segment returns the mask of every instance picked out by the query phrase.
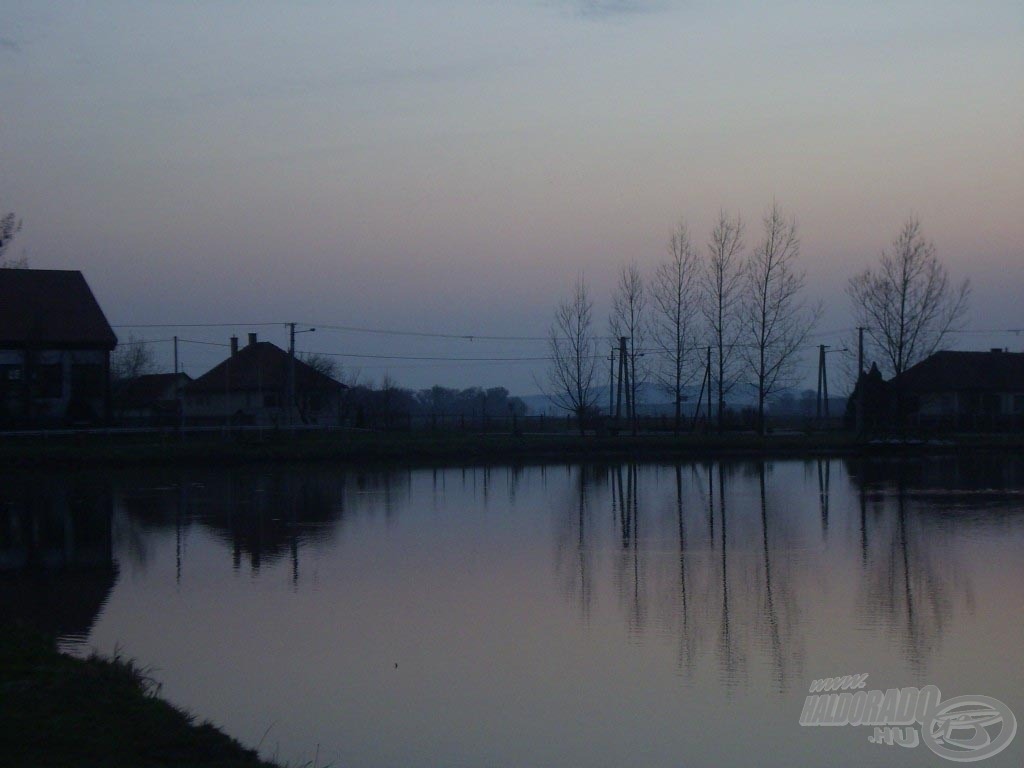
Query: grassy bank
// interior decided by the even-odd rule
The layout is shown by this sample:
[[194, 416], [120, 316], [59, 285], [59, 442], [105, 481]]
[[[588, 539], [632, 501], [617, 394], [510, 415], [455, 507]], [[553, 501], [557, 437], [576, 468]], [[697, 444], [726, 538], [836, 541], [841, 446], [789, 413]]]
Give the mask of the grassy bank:
[[74, 658], [58, 653], [53, 641], [23, 628], [0, 627], [0, 765], [138, 767], [161, 766], [245, 768], [275, 768], [272, 764], [259, 760], [255, 752], [246, 748], [208, 723], [197, 723], [193, 717], [157, 697], [158, 687], [136, 665], [122, 659]]
[[323, 461], [353, 463], [399, 463], [423, 465], [621, 460], [666, 460], [729, 456], [757, 456], [899, 451], [924, 452], [988, 449], [1004, 450], [1024, 448], [1024, 434], [970, 435], [948, 435], [929, 440], [861, 440], [846, 432], [789, 432], [759, 436], [751, 433], [618, 435], [532, 434], [524, 435], [444, 432], [343, 432], [295, 434], [265, 432], [229, 435], [207, 434], [182, 440], [173, 435], [103, 434], [0, 438], [0, 461], [6, 469], [54, 467], [73, 469], [116, 466], [188, 465], [225, 465], [285, 461]]

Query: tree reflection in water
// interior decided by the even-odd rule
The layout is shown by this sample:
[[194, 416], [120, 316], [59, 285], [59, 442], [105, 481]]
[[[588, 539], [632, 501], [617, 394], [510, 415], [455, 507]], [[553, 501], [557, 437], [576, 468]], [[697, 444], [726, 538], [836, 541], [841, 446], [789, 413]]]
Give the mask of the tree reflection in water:
[[[426, 514], [450, 527], [456, 510], [488, 511], [488, 522], [472, 521], [481, 530], [533, 515], [553, 521], [556, 603], [569, 606], [587, 632], [605, 631], [609, 616], [624, 629], [631, 643], [666, 642], [674, 655], [678, 674], [689, 680], [709, 673], [727, 692], [755, 684], [781, 691], [804, 686], [805, 643], [827, 597], [829, 579], [849, 590], [852, 611], [839, 617], [851, 626], [882, 627], [881, 640], [893, 644], [914, 669], [923, 671], [950, 628], [968, 614], [973, 600], [972, 573], [957, 552], [961, 534], [975, 526], [1010, 526], [1022, 508], [1024, 473], [1021, 460], [841, 460], [822, 457], [803, 461], [752, 461], [440, 469], [283, 467], [135, 472], [104, 478], [25, 478], [0, 484], [0, 562], [3, 566], [2, 597], [8, 614], [89, 599], [82, 618], [56, 621], [63, 633], [87, 635], [115, 583], [117, 568], [146, 571], [160, 552], [151, 534], [173, 532], [173, 577], [184, 591], [195, 566], [189, 547], [199, 533], [235, 571], [255, 578], [266, 571], [286, 572], [293, 592], [311, 584], [312, 570], [303, 561], [310, 547], [338, 548], [348, 536], [354, 520], [380, 518], [386, 529], [408, 517]], [[26, 574], [44, 561], [63, 563], [64, 597], [31, 584]], [[544, 559], [550, 560], [550, 538], [544, 533]], [[521, 533], [520, 552], [535, 544]], [[85, 552], [99, 553], [99, 559], [86, 565]]]
[[[956, 620], [957, 607], [973, 603], [972, 583], [962, 564], [947, 527], [939, 525], [943, 506], [959, 495], [976, 495], [971, 483], [954, 491], [946, 486], [950, 479], [941, 480], [940, 488], [945, 485], [947, 493], [928, 492], [927, 486], [939, 481], [939, 477], [920, 472], [921, 467], [904, 462], [876, 462], [860, 461], [850, 473], [858, 489], [861, 524], [861, 557], [863, 576], [857, 602], [858, 612], [868, 621], [885, 627], [908, 663], [919, 673], [925, 672], [930, 657], [937, 649], [950, 623]], [[964, 520], [959, 528], [971, 523]]]
[[[942, 511], [932, 498], [926, 503], [909, 493], [907, 475], [890, 465], [875, 470], [891, 484], [875, 485], [856, 461], [819, 458], [804, 463], [806, 484], [795, 483], [791, 472], [775, 480], [776, 462], [764, 461], [643, 466], [630, 463], [608, 467], [578, 467], [573, 470], [573, 499], [562, 513], [556, 566], [563, 575], [564, 593], [581, 614], [589, 618], [602, 600], [600, 554], [608, 551], [614, 600], [631, 637], [670, 633], [676, 638], [679, 672], [689, 678], [711, 661], [723, 686], [731, 688], [748, 684], [755, 668], [764, 672], [779, 692], [803, 685], [808, 607], [821, 599], [822, 575], [835, 567], [856, 569], [856, 605], [851, 607], [863, 621], [884, 626], [908, 660], [923, 668], [959, 605], [971, 605], [971, 577], [959, 568], [948, 528], [928, 522]], [[856, 489], [849, 506], [833, 507], [835, 464], [848, 473]], [[612, 512], [613, 533], [610, 541], [593, 524], [593, 513], [602, 506]]]

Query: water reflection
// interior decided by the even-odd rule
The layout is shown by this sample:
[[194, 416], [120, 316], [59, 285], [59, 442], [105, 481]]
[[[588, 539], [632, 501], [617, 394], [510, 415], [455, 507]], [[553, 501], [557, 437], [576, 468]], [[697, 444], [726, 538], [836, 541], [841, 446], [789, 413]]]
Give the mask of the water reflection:
[[[971, 605], [973, 588], [970, 572], [963, 568], [959, 551], [949, 542], [947, 526], [936, 524], [945, 504], [955, 504], [955, 499], [971, 499], [975, 510], [1018, 500], [1019, 496], [988, 485], [994, 477], [989, 473], [974, 475], [969, 485], [955, 472], [950, 476], [939, 469], [949, 462], [937, 461], [928, 463], [859, 463], [850, 475], [857, 486], [861, 525], [861, 560], [863, 576], [856, 606], [866, 621], [885, 627], [906, 660], [916, 669], [924, 670], [930, 655], [941, 642], [947, 626], [956, 614], [955, 608]], [[966, 534], [976, 519], [967, 518], [956, 521], [957, 533]]]
[[258, 575], [262, 569], [287, 559], [294, 588], [299, 586], [301, 553], [306, 546], [331, 540], [342, 533], [348, 508], [370, 515], [379, 514], [390, 520], [409, 500], [409, 472], [405, 470], [348, 471], [304, 471], [288, 467], [274, 470], [235, 470], [212, 472], [139, 473], [118, 489], [117, 505], [127, 552], [135, 564], [145, 568], [147, 559], [147, 532], [173, 528], [175, 533], [175, 578], [181, 580], [185, 547], [190, 533], [199, 527], [224, 544], [230, 555], [233, 570]]
[[84, 641], [114, 586], [118, 574], [113, 555], [111, 523], [112, 497], [110, 484], [101, 479], [79, 478], [40, 479], [29, 476], [9, 477], [0, 486], [0, 613], [5, 619], [26, 623], [46, 633], [61, 636], [68, 642]]
[[[508, 719], [507, 750], [516, 750], [540, 724], [538, 706], [553, 719], [579, 701], [581, 689], [625, 705], [605, 713], [596, 763], [611, 762], [631, 706], [687, 713], [691, 723], [650, 738], [699, 740], [706, 709], [730, 711], [756, 699], [749, 717], [798, 705], [809, 679], [837, 672], [830, 665], [855, 664], [869, 672], [878, 660], [894, 658], [903, 684], [923, 684], [967, 647], [985, 652], [1024, 637], [992, 605], [1021, 605], [1019, 551], [1009, 560], [1005, 548], [1024, 541], [1024, 459], [1003, 456], [904, 460], [835, 459], [437, 469], [266, 468], [154, 471], [74, 478], [23, 478], [0, 483], [0, 561], [3, 608], [108, 650], [122, 642], [133, 656], [172, 671], [183, 703], [258, 740], [271, 720], [255, 688], [297, 691], [271, 719], [293, 721], [294, 762], [304, 762], [300, 747], [328, 739], [339, 722], [352, 722], [343, 741], [363, 746], [334, 755], [334, 762], [407, 764], [423, 744], [449, 727], [461, 733], [467, 723], [496, 739], [501, 729], [485, 717], [490, 705]], [[778, 764], [805, 762], [791, 733], [763, 731], [758, 739], [778, 739]], [[381, 753], [380, 727], [405, 737], [410, 752]], [[458, 762], [466, 753], [440, 751], [433, 762]], [[486, 750], [463, 762], [501, 763]], [[557, 763], [523, 751], [519, 763]], [[237, 669], [237, 678], [205, 680], [226, 669]], [[225, 703], [223, 692], [239, 688], [239, 698]], [[716, 764], [710, 751], [694, 763]]]
[[[570, 603], [584, 618], [592, 613], [599, 590], [595, 588], [595, 564], [609, 551], [616, 603], [631, 637], [670, 628], [678, 643], [679, 670], [688, 675], [712, 658], [723, 686], [745, 685], [751, 665], [767, 667], [773, 685], [780, 691], [803, 684], [805, 649], [802, 614], [816, 599], [823, 572], [855, 557], [858, 561], [856, 612], [866, 625], [884, 627], [895, 648], [919, 671], [923, 671], [954, 617], [971, 609], [974, 588], [970, 571], [963, 568], [955, 545], [958, 528], [990, 524], [990, 512], [1019, 514], [1024, 484], [1019, 461], [978, 461], [979, 474], [950, 459], [876, 461], [817, 458], [804, 463], [805, 477], [812, 478], [821, 545], [816, 541], [791, 472], [776, 480], [774, 468], [793, 462], [750, 462], [656, 467], [627, 464], [610, 467], [581, 467], [573, 470], [574, 500], [566, 503], [556, 562]], [[853, 488], [846, 510], [855, 535], [829, 542], [830, 526], [835, 524], [833, 476], [839, 466]], [[592, 523], [593, 511], [610, 508], [613, 527], [609, 536]], [[668, 570], [669, 532], [659, 514], [672, 511], [672, 570]], [[971, 513], [951, 523], [948, 515], [966, 507]]]
[[[1022, 461], [975, 459], [881, 460], [817, 458], [801, 463], [805, 484], [814, 483], [821, 549], [811, 532], [790, 462], [712, 462], [658, 466], [631, 463], [547, 468], [429, 470], [431, 509], [442, 513], [454, 493], [488, 510], [497, 491], [508, 508], [516, 508], [524, 480], [538, 480], [545, 495], [560, 473], [572, 490], [556, 507], [555, 565], [568, 606], [587, 623], [608, 579], [627, 633], [636, 639], [652, 632], [677, 637], [679, 670], [689, 676], [712, 657], [724, 686], [743, 685], [751, 665], [768, 665], [772, 682], [782, 691], [803, 677], [802, 593], [814, 592], [822, 562], [855, 554], [858, 564], [856, 611], [864, 622], [883, 627], [909, 663], [922, 667], [941, 640], [956, 607], [972, 603], [973, 583], [950, 540], [949, 519], [954, 515], [957, 527], [984, 526], [1020, 514], [1024, 480]], [[188, 568], [188, 538], [199, 528], [222, 545], [234, 571], [258, 576], [261, 570], [286, 561], [293, 589], [301, 588], [303, 550], [341, 539], [350, 515], [383, 516], [387, 521], [422, 503], [409, 470], [281, 470], [141, 473], [109, 479], [10, 479], [0, 490], [0, 556], [5, 606], [9, 615], [35, 615], [35, 621], [66, 635], [85, 636], [117, 577], [112, 530], [134, 568], [147, 569], [152, 532], [174, 529], [175, 580]], [[829, 543], [834, 464], [848, 477], [855, 536]], [[612, 525], [602, 526], [603, 509]]]

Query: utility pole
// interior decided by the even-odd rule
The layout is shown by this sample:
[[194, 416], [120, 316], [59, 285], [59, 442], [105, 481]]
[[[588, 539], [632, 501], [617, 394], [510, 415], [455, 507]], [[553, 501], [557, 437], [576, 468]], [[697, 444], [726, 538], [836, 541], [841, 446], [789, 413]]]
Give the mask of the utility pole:
[[707, 389], [707, 413], [708, 431], [710, 434], [712, 421], [711, 388], [712, 381], [711, 376], [711, 349], [710, 345], [707, 349], [706, 369]]
[[859, 435], [862, 432], [864, 424], [864, 385], [865, 381], [864, 376], [864, 327], [858, 327], [858, 371], [856, 387], [857, 392], [856, 407], [856, 430]]
[[179, 376], [179, 362], [178, 337], [176, 334], [173, 338], [174, 372], [175, 396], [178, 414], [178, 422], [179, 432], [183, 438], [184, 413], [181, 382]]
[[827, 374], [827, 345], [819, 345], [819, 361], [817, 391], [816, 404], [816, 417], [819, 422], [821, 421], [823, 414], [826, 421], [830, 416]]
[[[702, 379], [701, 388], [696, 403], [690, 429], [694, 431], [696, 430], [702, 404], [705, 400], [705, 387], [710, 388], [710, 369], [708, 366]], [[710, 410], [707, 416], [710, 422]], [[710, 393], [708, 397], [710, 398]]]
[[623, 341], [624, 361], [623, 370], [625, 379], [624, 386], [626, 401], [626, 416], [632, 428], [636, 429], [634, 420], [635, 414], [635, 404], [633, 396], [633, 375], [630, 366], [630, 360], [631, 356], [625, 352], [626, 347]]
[[289, 426], [293, 426], [293, 412], [295, 392], [295, 328], [296, 323], [288, 323], [290, 332], [287, 384], [287, 418]]
[[295, 380], [295, 337], [297, 333], [306, 333], [315, 332], [317, 328], [307, 328], [302, 330], [296, 331], [296, 323], [288, 323], [290, 335], [289, 342], [289, 352], [287, 386], [287, 393], [288, 401], [287, 405], [288, 421], [289, 425], [294, 425], [293, 409], [297, 410], [297, 406]]
[[819, 345], [819, 351], [818, 370], [816, 396], [816, 420], [820, 423], [822, 415], [822, 385], [825, 356], [825, 345]]
[[[629, 377], [627, 365], [626, 342], [629, 336], [619, 336], [618, 341], [618, 398], [615, 404], [615, 420], [623, 416], [623, 390]], [[629, 400], [629, 390], [627, 387], [626, 396], [626, 414], [629, 418], [630, 405]]]
[[825, 349], [826, 348], [822, 347], [822, 387], [824, 403], [824, 413], [826, 421], [829, 419], [830, 415], [827, 373], [827, 359]]
[[613, 416], [614, 402], [614, 371], [615, 351], [614, 347], [612, 347], [609, 358], [610, 362], [609, 381], [609, 417]]

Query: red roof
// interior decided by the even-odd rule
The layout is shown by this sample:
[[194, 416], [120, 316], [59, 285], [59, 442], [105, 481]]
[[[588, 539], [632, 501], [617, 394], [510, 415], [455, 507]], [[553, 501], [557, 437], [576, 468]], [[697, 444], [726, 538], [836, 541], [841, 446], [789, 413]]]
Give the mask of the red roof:
[[21, 348], [29, 345], [40, 348], [114, 349], [117, 339], [86, 281], [80, 271], [22, 269], [0, 269], [0, 348]]
[[1024, 392], [1024, 353], [997, 351], [982, 352], [940, 351], [911, 367], [893, 380], [893, 384], [907, 391], [920, 392], [979, 391], [998, 392]]
[[[290, 356], [286, 352], [270, 342], [258, 342], [246, 346], [187, 386], [187, 393], [222, 393], [226, 391], [286, 391]], [[295, 387], [297, 392], [303, 392], [342, 389], [344, 385], [323, 374], [297, 358], [294, 362], [295, 368]]]

